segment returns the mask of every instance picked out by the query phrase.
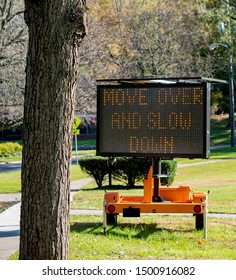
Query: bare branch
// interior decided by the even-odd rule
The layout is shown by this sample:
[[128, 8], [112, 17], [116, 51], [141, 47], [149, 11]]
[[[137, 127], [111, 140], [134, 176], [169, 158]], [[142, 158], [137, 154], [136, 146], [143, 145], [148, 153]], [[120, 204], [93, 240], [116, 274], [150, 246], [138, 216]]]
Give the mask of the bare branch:
[[229, 1], [224, 0], [222, 1], [229, 5], [235, 8], [236, 8], [236, 4], [234, 3], [229, 2]]

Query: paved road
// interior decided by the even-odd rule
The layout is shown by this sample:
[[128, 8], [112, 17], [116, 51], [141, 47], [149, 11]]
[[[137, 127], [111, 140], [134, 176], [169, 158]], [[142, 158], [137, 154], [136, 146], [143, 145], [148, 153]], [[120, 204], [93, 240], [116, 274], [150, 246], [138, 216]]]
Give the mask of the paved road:
[[0, 163], [0, 172], [6, 172], [15, 171], [21, 169], [21, 163], [15, 162], [17, 163]]
[[[21, 169], [21, 163], [20, 161], [18, 162], [0, 162], [0, 173], [3, 172], [5, 172], [16, 171]], [[76, 164], [76, 160], [74, 156], [72, 159], [72, 164]]]

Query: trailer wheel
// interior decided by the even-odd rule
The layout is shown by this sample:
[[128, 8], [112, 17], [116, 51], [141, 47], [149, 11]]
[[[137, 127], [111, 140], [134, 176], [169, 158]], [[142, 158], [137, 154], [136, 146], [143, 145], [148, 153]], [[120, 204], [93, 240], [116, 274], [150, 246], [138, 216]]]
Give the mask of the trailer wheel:
[[196, 224], [195, 222], [196, 228], [198, 230], [200, 230], [204, 228], [204, 225], [203, 214], [196, 214], [196, 221], [195, 219]]
[[115, 214], [108, 214], [107, 212], [106, 216], [107, 214], [106, 218], [107, 220], [107, 224], [112, 225], [117, 225], [117, 216], [119, 215]]

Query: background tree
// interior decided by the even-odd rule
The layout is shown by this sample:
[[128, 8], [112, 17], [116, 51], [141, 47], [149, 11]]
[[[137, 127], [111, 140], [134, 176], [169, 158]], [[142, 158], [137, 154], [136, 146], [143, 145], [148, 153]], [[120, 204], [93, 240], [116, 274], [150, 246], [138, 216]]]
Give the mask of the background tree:
[[23, 17], [23, 0], [0, 0], [0, 112], [1, 110], [0, 119], [0, 128], [7, 128], [18, 124], [22, 122], [23, 114], [23, 104], [24, 82], [24, 74], [27, 38], [26, 26]]
[[[84, 41], [80, 49], [80, 71], [76, 91], [76, 112], [81, 116], [96, 113], [96, 79], [109, 78], [141, 78], [147, 76], [183, 76], [196, 75], [213, 76], [224, 79], [227, 72], [227, 50], [221, 49], [211, 53], [208, 49], [209, 45], [218, 40], [223, 40], [219, 38], [218, 27], [219, 21], [227, 22], [226, 13], [227, 1], [219, 0], [202, 0], [194, 1], [188, 0], [184, 1], [178, 0], [151, 0], [147, 1], [139, 0], [87, 0], [89, 20], [88, 24], [90, 32]], [[13, 119], [22, 121], [22, 118], [17, 118], [16, 112], [22, 113], [22, 107], [13, 105], [22, 104], [24, 83], [24, 63], [14, 68], [18, 71], [13, 71], [7, 65], [0, 74], [0, 78], [4, 75], [11, 83], [7, 85], [0, 84], [0, 91], [5, 93], [0, 96], [1, 111], [6, 110], [5, 119], [9, 119], [9, 125], [14, 124]], [[17, 27], [26, 28], [20, 12], [24, 9], [21, 5], [22, 0], [0, 0], [0, 3], [12, 3], [11, 10], [17, 14], [14, 19], [22, 18]], [[17, 31], [16, 27], [12, 29], [5, 29], [4, 38]], [[9, 61], [14, 55], [5, 52]], [[18, 45], [14, 50], [22, 50]], [[232, 7], [231, 18], [233, 18], [233, 5]], [[11, 72], [13, 77], [8, 78]], [[23, 43], [18, 44], [23, 47]]]
[[198, 76], [211, 74], [210, 62], [206, 54], [207, 47], [209, 46], [209, 41], [211, 30], [207, 22], [203, 18], [203, 12], [207, 8], [198, 3], [186, 1], [162, 1], [151, 1], [142, 5], [142, 9], [137, 9], [137, 3], [133, 4], [136, 11], [135, 16], [129, 19], [129, 26], [134, 55], [133, 60], [136, 67], [138, 76], [166, 77], [171, 76], [179, 77], [184, 76]]
[[[213, 35], [211, 39], [211, 44], [215, 44], [215, 49], [210, 51], [213, 59], [212, 62], [212, 68], [214, 77], [226, 80], [230, 79], [229, 78], [229, 58], [232, 54], [233, 70], [233, 76], [235, 80], [235, 64], [236, 51], [235, 47], [236, 39], [236, 31], [235, 2], [229, 1], [217, 0], [213, 0], [209, 2], [210, 8], [207, 13], [206, 16], [211, 23], [213, 30]], [[215, 86], [214, 90], [212, 93], [212, 112], [216, 114], [229, 113], [229, 106], [230, 102], [229, 97], [229, 88], [228, 83], [224, 85]], [[218, 45], [219, 42], [223, 45]]]
[[22, 197], [20, 234], [20, 259], [67, 259], [68, 255], [69, 233], [70, 169], [73, 119], [75, 90], [77, 75], [78, 50], [85, 35], [85, 12], [86, 8], [84, 0], [43, 0], [37, 1], [25, 0], [25, 19], [29, 32], [29, 42], [27, 60], [25, 97], [24, 107], [23, 150], [22, 173]]
[[[77, 108], [85, 113], [94, 113], [96, 110], [96, 86], [95, 79], [124, 78], [136, 78], [170, 76], [213, 76], [212, 64], [213, 58], [208, 48], [213, 39], [215, 28], [211, 17], [208, 16], [208, 12], [214, 9], [215, 2], [210, 6], [208, 0], [201, 1], [159, 0], [152, 0], [148, 1], [138, 0], [88, 0], [89, 12], [90, 17], [89, 24], [89, 33], [82, 45], [80, 61], [81, 73], [78, 86], [78, 95], [86, 98], [77, 98]], [[96, 31], [100, 36], [96, 36]]]

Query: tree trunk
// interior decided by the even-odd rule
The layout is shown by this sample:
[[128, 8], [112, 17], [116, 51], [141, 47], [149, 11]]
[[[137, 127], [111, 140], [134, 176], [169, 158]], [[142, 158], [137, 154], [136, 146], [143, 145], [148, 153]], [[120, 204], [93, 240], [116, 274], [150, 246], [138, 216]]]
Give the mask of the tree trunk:
[[25, 20], [28, 26], [29, 36], [29, 43], [27, 59], [24, 113], [23, 144], [22, 175], [22, 192], [20, 250], [20, 259], [46, 260], [68, 259], [69, 237], [70, 182], [70, 171], [74, 101], [77, 73], [78, 49], [85, 35], [85, 26], [84, 22], [85, 12], [85, 0], [25, 0]]

